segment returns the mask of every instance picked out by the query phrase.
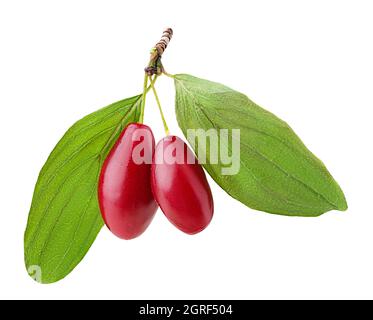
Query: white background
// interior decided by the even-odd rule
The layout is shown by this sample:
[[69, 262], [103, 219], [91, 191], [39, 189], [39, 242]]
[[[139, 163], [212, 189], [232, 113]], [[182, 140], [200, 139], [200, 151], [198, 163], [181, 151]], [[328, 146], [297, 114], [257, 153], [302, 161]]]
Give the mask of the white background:
[[[241, 299], [282, 298], [373, 298], [373, 212], [371, 202], [373, 195], [372, 179], [373, 51], [373, 9], [371, 1], [217, 1], [92, 1], [13, 0], [0, 2], [0, 133], [1, 149], [0, 298], [115, 298], [122, 299], [237, 298]], [[50, 151], [70, 125], [83, 116], [115, 101], [141, 92], [144, 67], [148, 60], [148, 53], [167, 25], [174, 28], [174, 37], [162, 60], [170, 73], [187, 73], [223, 83], [246, 94], [255, 101], [287, 121], [313, 152], [321, 158], [344, 190], [350, 207], [346, 213], [330, 212], [319, 218], [289, 218], [256, 212], [230, 198], [211, 180], [216, 207], [214, 220], [207, 230], [197, 236], [188, 236], [175, 229], [159, 211], [153, 223], [144, 235], [133, 241], [121, 241], [104, 229], [81, 264], [65, 279], [53, 285], [38, 285], [28, 277], [23, 265], [23, 234], [37, 176]], [[158, 87], [172, 133], [182, 135], [175, 120], [173, 82], [163, 76], [159, 81]], [[153, 127], [157, 140], [163, 136], [162, 124], [150, 93], [144, 121]]]

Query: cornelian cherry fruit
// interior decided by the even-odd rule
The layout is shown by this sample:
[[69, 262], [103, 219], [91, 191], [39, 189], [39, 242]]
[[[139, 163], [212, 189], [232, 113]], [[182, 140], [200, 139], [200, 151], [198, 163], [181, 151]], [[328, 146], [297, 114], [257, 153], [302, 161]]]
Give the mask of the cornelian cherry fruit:
[[151, 222], [158, 207], [152, 194], [150, 182], [151, 170], [151, 164], [155, 145], [153, 133], [149, 127], [145, 125], [137, 123], [131, 123], [124, 129], [115, 145], [114, 145], [104, 163], [100, 176], [98, 190], [98, 196], [100, 209], [104, 220], [108, 228], [118, 237], [124, 239], [132, 239], [142, 234], [147, 228]]
[[165, 215], [169, 220], [173, 224], [182, 231], [188, 234], [195, 234], [205, 229], [213, 218], [213, 200], [211, 191], [204, 172], [191, 150], [183, 140], [176, 136], [171, 135], [162, 139], [157, 145], [154, 154], [151, 170], [151, 184], [153, 193], [156, 200]]

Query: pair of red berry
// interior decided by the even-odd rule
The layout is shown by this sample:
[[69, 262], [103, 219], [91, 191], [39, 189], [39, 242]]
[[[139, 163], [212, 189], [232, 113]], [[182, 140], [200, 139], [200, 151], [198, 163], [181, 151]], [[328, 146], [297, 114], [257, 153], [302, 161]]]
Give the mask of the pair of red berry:
[[179, 229], [188, 234], [195, 234], [206, 228], [213, 216], [213, 201], [211, 191], [204, 172], [193, 153], [184, 141], [176, 136], [168, 135], [159, 142], [156, 147], [152, 131], [148, 126], [138, 123], [131, 123], [123, 131], [105, 161], [100, 176], [98, 191], [100, 209], [104, 220], [109, 229], [117, 236], [123, 239], [132, 239], [142, 234], [150, 224], [159, 206], [169, 220]]

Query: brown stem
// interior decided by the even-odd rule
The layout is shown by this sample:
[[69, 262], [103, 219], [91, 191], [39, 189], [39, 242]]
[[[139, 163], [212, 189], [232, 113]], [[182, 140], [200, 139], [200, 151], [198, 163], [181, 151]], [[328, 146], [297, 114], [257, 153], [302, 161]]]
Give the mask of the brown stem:
[[173, 36], [173, 31], [171, 28], [167, 28], [163, 33], [163, 34], [161, 38], [153, 48], [151, 52], [151, 56], [150, 61], [148, 65], [145, 69], [145, 72], [150, 76], [156, 75], [160, 75], [163, 71], [164, 70], [161, 61], [162, 54], [163, 54]]
[[173, 34], [173, 30], [171, 28], [167, 28], [163, 33], [162, 37], [158, 43], [155, 46], [159, 55], [161, 56], [167, 47], [172, 38]]

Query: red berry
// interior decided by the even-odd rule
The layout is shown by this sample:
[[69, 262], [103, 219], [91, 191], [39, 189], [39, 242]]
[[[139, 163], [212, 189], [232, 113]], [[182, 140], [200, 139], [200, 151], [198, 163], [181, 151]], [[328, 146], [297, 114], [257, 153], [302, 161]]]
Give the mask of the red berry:
[[151, 179], [152, 188], [154, 196], [160, 207], [168, 219], [180, 230], [188, 234], [195, 234], [206, 228], [210, 222], [213, 216], [213, 200], [211, 191], [204, 172], [201, 166], [197, 161], [192, 151], [183, 140], [175, 136], [167, 136], [157, 144], [153, 159]]
[[104, 163], [100, 176], [98, 191], [99, 204], [104, 221], [110, 230], [117, 236], [123, 239], [132, 239], [142, 234], [150, 224], [158, 207], [152, 194], [150, 182], [151, 169], [151, 165], [155, 142], [153, 134], [151, 130], [148, 126], [136, 123], [132, 123], [127, 126], [121, 134], [118, 140], [110, 152]]

